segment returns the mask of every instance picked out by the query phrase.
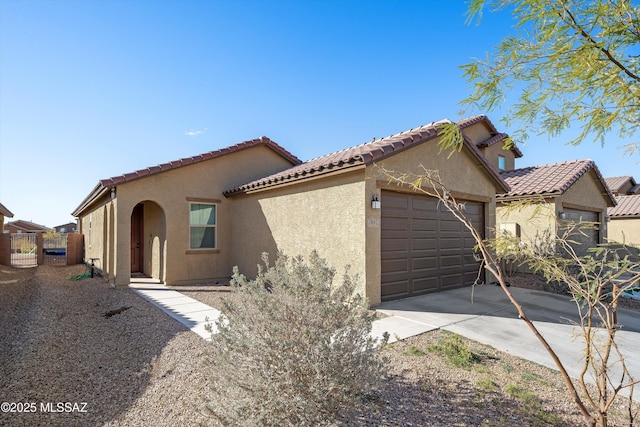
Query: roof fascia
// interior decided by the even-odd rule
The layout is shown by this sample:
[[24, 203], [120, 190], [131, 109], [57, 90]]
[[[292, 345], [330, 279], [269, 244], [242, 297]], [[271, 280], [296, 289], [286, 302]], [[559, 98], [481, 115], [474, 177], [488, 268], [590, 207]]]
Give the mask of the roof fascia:
[[92, 191], [80, 204], [71, 214], [75, 217], [79, 217], [87, 207], [104, 195], [109, 189], [109, 187], [105, 187], [102, 183], [98, 183]]

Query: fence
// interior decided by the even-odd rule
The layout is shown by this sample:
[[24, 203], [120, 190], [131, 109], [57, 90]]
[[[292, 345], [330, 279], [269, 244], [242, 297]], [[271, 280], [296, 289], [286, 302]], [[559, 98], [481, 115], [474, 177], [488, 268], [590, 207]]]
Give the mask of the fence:
[[43, 264], [48, 265], [63, 266], [67, 265], [67, 245], [68, 241], [66, 233], [56, 233], [52, 234], [45, 234], [43, 240]]
[[32, 267], [38, 265], [38, 239], [36, 233], [12, 233], [10, 237], [10, 252], [11, 256], [10, 258], [11, 266], [20, 267]]
[[0, 235], [0, 265], [5, 265], [17, 267], [31, 267], [39, 265], [55, 265], [59, 266], [80, 264], [84, 260], [83, 234], [66, 234], [48, 235], [44, 237], [42, 233], [5, 233]]

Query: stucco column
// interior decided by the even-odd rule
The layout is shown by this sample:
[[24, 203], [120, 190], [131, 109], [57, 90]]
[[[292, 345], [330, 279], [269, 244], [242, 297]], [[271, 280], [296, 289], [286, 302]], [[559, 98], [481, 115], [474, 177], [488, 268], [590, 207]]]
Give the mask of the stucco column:
[[377, 187], [376, 174], [367, 169], [367, 173], [365, 181], [365, 188], [363, 200], [365, 215], [365, 242], [366, 260], [365, 283], [365, 294], [368, 299], [371, 306], [379, 305], [381, 301], [381, 258], [380, 254], [381, 248], [381, 209], [377, 209], [372, 208], [372, 200], [375, 195], [381, 204], [385, 202], [381, 198], [381, 190]]
[[114, 240], [115, 244], [114, 251], [114, 272], [113, 283], [115, 287], [127, 287], [130, 283], [131, 270], [130, 249], [131, 219], [131, 214], [132, 208], [128, 208], [122, 203], [115, 203], [115, 215]]

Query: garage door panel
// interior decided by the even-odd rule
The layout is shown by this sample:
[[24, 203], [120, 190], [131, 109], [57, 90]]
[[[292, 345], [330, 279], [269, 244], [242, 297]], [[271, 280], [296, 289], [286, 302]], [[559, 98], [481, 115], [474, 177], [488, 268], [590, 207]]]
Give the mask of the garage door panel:
[[439, 241], [439, 246], [441, 250], [455, 249], [460, 250], [461, 246], [461, 240], [459, 235], [454, 237], [442, 236], [441, 234]]
[[412, 281], [414, 285], [412, 290], [412, 294], [416, 295], [422, 293], [430, 292], [438, 289], [438, 282], [437, 277], [421, 277]]
[[394, 217], [392, 218], [384, 218], [382, 221], [382, 226], [383, 230], [396, 231], [402, 231], [402, 230], [406, 231], [410, 229], [409, 224], [409, 218], [402, 218]]
[[413, 238], [415, 239], [411, 239], [411, 250], [433, 250], [437, 249], [437, 243], [436, 239], [432, 238], [421, 239], [417, 239]]
[[437, 258], [433, 256], [428, 257], [414, 257], [412, 260], [412, 271], [427, 270], [432, 270], [438, 268]]
[[382, 270], [389, 273], [400, 272], [406, 272], [408, 269], [408, 259], [405, 257], [398, 259], [394, 259], [382, 260]]
[[408, 251], [409, 245], [410, 240], [403, 238], [398, 238], [390, 239], [392, 238], [382, 239], [382, 245], [383, 251], [396, 251], [401, 250]]
[[461, 254], [457, 254], [453, 255], [448, 255], [440, 256], [440, 266], [444, 268], [449, 267], [455, 267], [457, 271], [462, 269], [463, 262], [463, 258]]
[[[599, 232], [598, 228], [586, 228], [581, 230], [583, 233], [575, 233], [568, 237], [572, 242], [570, 244], [578, 255], [580, 256], [588, 254], [590, 248], [596, 247], [599, 243]], [[567, 219], [560, 221], [560, 235], [566, 232], [567, 223], [568, 225], [575, 224], [581, 222], [598, 222], [599, 215], [597, 212], [576, 210], [572, 209], [563, 209]]]
[[406, 279], [405, 281], [391, 282], [386, 283], [385, 288], [386, 295], [391, 299], [394, 299], [409, 296], [408, 287], [408, 282]]
[[449, 231], [456, 231], [458, 232], [462, 230], [463, 226], [461, 222], [457, 219], [447, 220], [444, 219], [440, 221], [440, 231], [444, 232]]
[[412, 196], [414, 197], [408, 196], [411, 197], [411, 205], [414, 211], [419, 211], [438, 212], [438, 202], [436, 199], [424, 197], [416, 196]]
[[[387, 300], [462, 286], [473, 282], [477, 274], [478, 263], [473, 259], [473, 249], [475, 242], [470, 232], [435, 199], [423, 196], [397, 193], [382, 190], [382, 219], [381, 224], [382, 242], [382, 299]], [[482, 226], [484, 222], [484, 204], [476, 202], [466, 202], [466, 214]], [[399, 260], [403, 258], [407, 260], [406, 264]], [[404, 272], [399, 270], [406, 268]]]
[[418, 219], [413, 218], [411, 222], [412, 230], [415, 231], [433, 231], [433, 232], [437, 231], [437, 220], [432, 218]]

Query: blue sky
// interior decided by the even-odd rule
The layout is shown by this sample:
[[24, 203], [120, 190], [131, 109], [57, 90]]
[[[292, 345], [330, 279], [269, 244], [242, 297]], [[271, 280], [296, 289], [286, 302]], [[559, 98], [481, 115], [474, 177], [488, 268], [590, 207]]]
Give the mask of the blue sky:
[[[308, 159], [445, 118], [456, 120], [486, 111], [460, 111], [459, 103], [470, 91], [458, 66], [491, 51], [503, 36], [514, 31], [509, 13], [485, 14], [480, 25], [465, 25], [465, 1], [258, 1], [66, 0], [62, 1], [0, 0], [0, 201], [18, 218], [53, 227], [73, 220], [71, 213], [101, 179], [227, 146], [265, 134], [303, 160]], [[515, 166], [519, 167], [592, 157], [605, 176], [634, 175], [639, 180], [638, 157], [623, 157], [622, 142], [613, 136], [602, 149], [600, 143], [583, 143], [579, 148], [564, 146], [570, 135], [557, 138], [533, 137], [521, 148], [525, 155]], [[487, 114], [502, 132], [514, 132], [500, 124], [501, 111]]]

